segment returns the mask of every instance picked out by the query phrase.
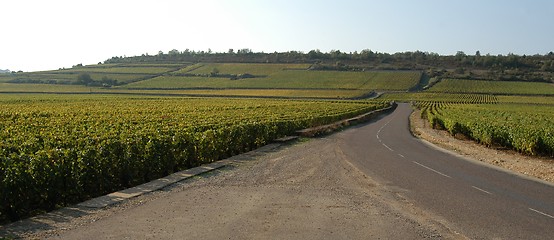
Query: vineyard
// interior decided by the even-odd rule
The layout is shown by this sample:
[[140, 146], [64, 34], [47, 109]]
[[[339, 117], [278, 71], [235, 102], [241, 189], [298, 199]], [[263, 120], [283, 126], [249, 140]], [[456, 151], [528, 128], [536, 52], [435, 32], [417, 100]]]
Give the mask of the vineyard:
[[[421, 76], [420, 72], [358, 72], [336, 71], [314, 71], [303, 69], [297, 69], [306, 65], [291, 65], [259, 64], [247, 67], [242, 64], [212, 64], [210, 65], [197, 65], [186, 68], [189, 75], [169, 74], [119, 87], [125, 89], [196, 89], [200, 88], [221, 89], [332, 89], [355, 90], [401, 90], [405, 91], [417, 85]], [[252, 75], [248, 78], [234, 80], [229, 77], [237, 74]], [[212, 69], [217, 69], [218, 74], [210, 75]]]
[[80, 84], [78, 78], [80, 74], [88, 74], [92, 80], [100, 82], [110, 80], [111, 83], [123, 84], [148, 79], [170, 72], [174, 71], [189, 65], [188, 63], [172, 64], [102, 64], [86, 66], [78, 66], [72, 68], [38, 72], [5, 74], [0, 74], [0, 82], [18, 84], [26, 83], [39, 84], [62, 85], [75, 85]]
[[380, 97], [379, 99], [386, 101], [404, 101], [402, 102], [412, 101], [430, 103], [459, 103], [463, 104], [474, 103], [474, 104], [481, 103], [498, 103], [499, 96], [492, 95], [488, 94], [464, 94], [442, 93], [415, 92], [413, 93], [387, 93]]
[[[277, 64], [255, 63], [111, 63], [32, 73], [0, 74], [0, 93], [64, 93], [44, 95], [0, 94], [0, 222], [11, 221], [145, 182], [181, 170], [227, 157], [256, 148], [274, 139], [294, 132], [299, 129], [325, 124], [387, 106], [390, 101], [412, 102], [423, 111], [421, 116], [429, 121], [433, 127], [444, 129], [455, 135], [463, 135], [486, 145], [513, 149], [525, 154], [554, 157], [554, 87], [551, 83], [444, 79], [422, 91], [417, 91], [425, 75], [418, 71], [366, 71], [360, 68], [350, 71], [340, 71], [335, 69], [313, 70], [312, 64], [282, 63]], [[386, 92], [376, 100], [344, 101], [374, 96], [378, 92]], [[78, 78], [86, 73], [91, 84], [86, 84]], [[211, 96], [214, 98], [184, 98], [177, 95], [196, 96]]]
[[538, 82], [527, 82], [505, 81], [494, 81], [474, 80], [452, 79], [444, 79], [429, 89], [429, 92], [452, 93], [472, 93], [491, 94], [514, 95], [554, 95], [554, 86], [552, 83]]
[[429, 123], [435, 128], [445, 129], [452, 135], [461, 134], [488, 146], [499, 146], [513, 149], [525, 154], [554, 157], [554, 118], [554, 108], [550, 105], [508, 104], [455, 104], [431, 102], [423, 102], [418, 104], [422, 111], [422, 117], [428, 119]]
[[0, 102], [0, 222], [17, 219], [142, 183], [181, 170], [227, 157], [259, 147], [276, 138], [292, 133], [296, 130], [328, 123], [384, 107], [385, 104], [362, 102], [305, 101], [248, 99], [200, 98], [182, 98], [128, 97], [101, 95], [4, 95]]
[[554, 116], [554, 97], [548, 96], [533, 96], [497, 95], [473, 93], [468, 94], [439, 92], [428, 92], [400, 93], [387, 93], [378, 98], [383, 101], [395, 101], [414, 102], [415, 106], [421, 109], [421, 117], [428, 120], [432, 127], [447, 130], [452, 136], [462, 135], [488, 146], [497, 146], [515, 150], [528, 155], [535, 155], [549, 157], [554, 157]]
[[270, 64], [248, 63], [212, 63], [208, 64], [197, 64], [193, 65], [188, 68], [183, 69], [178, 72], [182, 73], [205, 74], [210, 74], [216, 68], [220, 73], [229, 74], [241, 74], [248, 73], [257, 76], [266, 76], [270, 75], [286, 70], [307, 70], [310, 66], [310, 64]]
[[135, 93], [204, 96], [244, 96], [331, 98], [339, 99], [364, 97], [375, 91], [406, 91], [418, 85], [421, 78], [421, 71], [320, 71], [311, 69], [311, 64], [301, 64], [229, 63], [182, 63], [137, 63], [101, 64], [85, 66], [77, 66], [72, 68], [41, 72], [0, 74], [0, 92], [67, 92], [82, 93], [86, 92], [121, 93]]

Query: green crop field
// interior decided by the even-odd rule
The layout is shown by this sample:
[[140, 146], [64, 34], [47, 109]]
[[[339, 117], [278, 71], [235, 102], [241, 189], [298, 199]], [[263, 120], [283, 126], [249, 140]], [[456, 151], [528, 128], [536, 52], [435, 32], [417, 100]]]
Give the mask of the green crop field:
[[55, 73], [63, 74], [74, 73], [118, 73], [141, 74], [158, 74], [172, 71], [176, 68], [158, 67], [119, 67], [116, 66], [112, 67], [86, 67], [70, 69], [55, 71]]
[[[21, 83], [28, 83], [55, 84], [59, 85], [70, 84], [77, 84], [79, 75], [79, 72], [67, 72], [63, 73], [59, 72], [55, 72], [51, 73], [20, 73], [11, 75], [6, 73], [6, 76], [0, 76], [0, 82]], [[138, 81], [150, 78], [155, 75], [142, 74], [128, 73], [130, 74], [114, 73], [86, 72], [90, 75], [92, 79], [98, 81], [106, 78], [116, 80], [119, 82], [129, 82]]]
[[61, 84], [79, 84], [78, 76], [85, 73], [89, 74], [94, 81], [101, 81], [110, 80], [118, 82], [119, 84], [124, 83], [139, 81], [175, 71], [190, 64], [186, 63], [183, 63], [181, 64], [104, 64], [85, 66], [66, 69], [26, 73], [0, 74], [0, 82], [20, 83]]
[[387, 93], [378, 98], [383, 101], [392, 101], [415, 102], [417, 107], [422, 109], [422, 117], [427, 119], [433, 127], [447, 130], [453, 135], [462, 134], [487, 146], [500, 146], [513, 149], [524, 154], [554, 157], [554, 138], [552, 134], [554, 130], [554, 97], [546, 96], [515, 96], [483, 94], [440, 93], [427, 92], [416, 92], [412, 93]]
[[366, 102], [312, 101], [212, 98], [182, 98], [133, 96], [125, 97], [114, 95], [0, 95], [0, 184], [0, 191], [4, 197], [0, 198], [0, 222], [18, 219], [43, 210], [48, 210], [158, 178], [179, 170], [231, 156], [260, 146], [278, 137], [290, 134], [299, 129], [328, 123], [384, 107], [384, 104]]
[[294, 69], [297, 70], [306, 70], [311, 66], [308, 64], [277, 64], [239, 63], [212, 63], [208, 64], [199, 64], [183, 69], [178, 72], [182, 73], [186, 72], [194, 74], [209, 74], [215, 69], [224, 74], [244, 74], [246, 73], [254, 75], [271, 75], [282, 71]]
[[121, 89], [122, 92], [147, 93], [167, 94], [180, 95], [203, 96], [217, 96], [240, 97], [242, 96], [247, 97], [269, 97], [292, 98], [322, 98], [331, 99], [356, 98], [368, 93], [364, 90], [353, 90], [327, 89], [323, 90], [317, 89], [208, 89], [186, 90], [145, 90], [137, 89], [129, 90]]
[[[0, 83], [26, 84], [21, 86], [7, 85], [0, 92], [67, 92], [71, 87], [62, 85], [74, 85], [85, 84], [78, 78], [87, 73], [95, 84], [87, 84], [89, 92], [124, 92], [131, 93], [135, 92], [158, 94], [177, 94], [231, 96], [295, 97], [326, 98], [355, 98], [368, 95], [373, 91], [406, 91], [418, 85], [422, 73], [405, 71], [396, 72], [392, 71], [371, 72], [337, 71], [320, 71], [308, 70], [311, 64], [211, 63], [169, 63], [165, 64], [145, 63], [135, 64], [102, 64], [77, 67], [66, 69], [28, 73], [4, 74], [0, 75]], [[101, 86], [114, 86], [110, 88], [98, 88]], [[240, 78], [245, 74], [251, 74], [244, 78]], [[32, 87], [29, 83], [38, 85]], [[60, 86], [58, 91], [55, 86]], [[215, 68], [217, 73], [213, 74]], [[35, 91], [43, 87], [44, 89]]]
[[554, 96], [507, 96], [503, 95], [501, 96], [497, 96], [498, 101], [501, 103], [517, 103], [536, 104], [542, 104], [553, 105], [554, 108]]
[[452, 79], [444, 79], [429, 89], [428, 92], [438, 92], [461, 93], [475, 93], [498, 94], [544, 95], [554, 95], [554, 84], [550, 83], [528, 82], [495, 81], [472, 80]]
[[162, 76], [122, 86], [122, 88], [166, 88], [170, 89], [181, 88], [229, 88], [233, 89], [242, 88], [281, 89], [339, 89], [362, 90], [396, 90], [405, 91], [416, 85], [419, 81], [420, 73], [416, 72], [351, 72], [329, 71], [286, 70], [274, 73], [266, 77], [250, 78], [232, 80], [228, 78], [216, 77], [205, 77], [197, 76], [193, 77], [175, 76]]
[[488, 94], [468, 94], [446, 93], [440, 93], [418, 92], [411, 93], [386, 93], [379, 97], [379, 99], [387, 101], [393, 101], [408, 102], [412, 101], [421, 102], [450, 103], [495, 103], [499, 102], [499, 96]]
[[0, 92], [28, 92], [45, 93], [56, 92], [54, 93], [75, 92], [88, 92], [92, 91], [92, 88], [80, 85], [66, 85], [44, 84], [18, 84], [4, 83], [0, 83]]
[[422, 116], [426, 117], [433, 126], [438, 126], [447, 130], [453, 135], [460, 133], [488, 146], [495, 145], [511, 148], [526, 154], [554, 157], [554, 124], [554, 105], [504, 104], [445, 104], [427, 103], [420, 105], [423, 109]]

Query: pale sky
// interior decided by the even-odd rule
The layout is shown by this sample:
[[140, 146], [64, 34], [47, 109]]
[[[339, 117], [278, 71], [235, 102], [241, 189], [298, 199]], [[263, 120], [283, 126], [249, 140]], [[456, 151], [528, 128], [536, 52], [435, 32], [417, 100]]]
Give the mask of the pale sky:
[[220, 52], [230, 49], [249, 48], [256, 52], [309, 51], [315, 49], [323, 51], [337, 50], [348, 52], [370, 49], [374, 51], [391, 53], [417, 50], [449, 55], [462, 51], [472, 55], [478, 50], [483, 54], [545, 54], [554, 50], [554, 0], [339, 0], [181, 0], [3, 0], [0, 4], [0, 69], [31, 71], [56, 69], [77, 64], [94, 64], [115, 56], [132, 56], [146, 53], [155, 54], [160, 50], [166, 53], [170, 50], [209, 50]]

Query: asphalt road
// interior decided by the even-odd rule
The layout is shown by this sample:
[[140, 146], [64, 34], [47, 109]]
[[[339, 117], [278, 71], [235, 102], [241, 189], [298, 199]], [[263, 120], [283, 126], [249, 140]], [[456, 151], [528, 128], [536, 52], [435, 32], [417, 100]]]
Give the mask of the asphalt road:
[[357, 168], [369, 176], [396, 191], [409, 202], [435, 215], [437, 219], [445, 223], [454, 231], [473, 239], [554, 239], [554, 187], [504, 171], [471, 161], [437, 149], [412, 136], [409, 130], [409, 116], [412, 110], [408, 104], [400, 104], [394, 112], [374, 123], [346, 131], [337, 135], [343, 140], [338, 142], [343, 151]]

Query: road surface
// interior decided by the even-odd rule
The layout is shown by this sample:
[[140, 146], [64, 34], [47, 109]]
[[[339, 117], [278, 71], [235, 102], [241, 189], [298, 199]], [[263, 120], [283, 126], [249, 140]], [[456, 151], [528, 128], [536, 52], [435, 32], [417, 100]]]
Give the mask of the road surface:
[[375, 180], [398, 190], [400, 195], [415, 205], [431, 213], [446, 223], [452, 229], [472, 239], [495, 239], [554, 239], [554, 187], [549, 185], [527, 179], [473, 162], [436, 149], [413, 137], [409, 130], [410, 105], [400, 104], [396, 111], [377, 122], [345, 133], [337, 134], [341, 148], [356, 167]]

